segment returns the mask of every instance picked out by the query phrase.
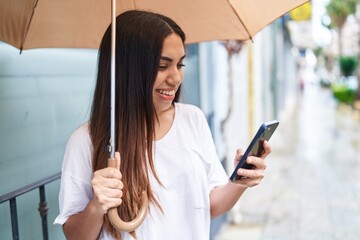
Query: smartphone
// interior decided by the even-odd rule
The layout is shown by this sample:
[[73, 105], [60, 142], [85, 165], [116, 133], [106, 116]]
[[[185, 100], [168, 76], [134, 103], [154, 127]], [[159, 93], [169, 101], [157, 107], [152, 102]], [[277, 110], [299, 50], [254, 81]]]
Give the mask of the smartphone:
[[248, 156], [257, 156], [257, 157], [261, 156], [262, 152], [264, 151], [263, 147], [263, 143], [266, 139], [268, 142], [271, 137], [276, 129], [280, 123], [276, 120], [272, 120], [274, 121], [267, 122], [262, 124], [252, 140], [250, 144], [233, 172], [230, 178], [230, 180], [234, 182], [235, 181], [243, 178], [245, 177], [237, 175], [237, 170], [240, 168], [251, 169], [255, 166], [254, 165], [246, 163], [246, 160]]

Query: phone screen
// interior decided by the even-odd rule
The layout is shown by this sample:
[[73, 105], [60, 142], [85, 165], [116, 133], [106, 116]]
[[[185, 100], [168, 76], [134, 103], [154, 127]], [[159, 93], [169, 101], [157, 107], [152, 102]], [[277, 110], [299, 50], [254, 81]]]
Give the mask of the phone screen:
[[244, 178], [236, 173], [239, 168], [252, 169], [254, 166], [251, 164], [246, 163], [246, 160], [248, 156], [257, 156], [257, 157], [261, 156], [262, 152], [264, 151], [263, 147], [263, 143], [266, 139], [268, 142], [277, 127], [279, 123], [278, 121], [274, 120], [275, 121], [268, 122], [261, 125], [258, 131], [255, 135], [251, 142], [235, 169], [230, 178], [231, 181], [235, 181]]

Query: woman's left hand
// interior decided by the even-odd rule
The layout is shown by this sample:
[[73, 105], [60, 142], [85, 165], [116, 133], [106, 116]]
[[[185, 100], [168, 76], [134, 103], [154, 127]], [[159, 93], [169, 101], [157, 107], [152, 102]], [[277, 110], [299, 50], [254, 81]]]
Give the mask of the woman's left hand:
[[[261, 181], [263, 179], [266, 166], [264, 159], [271, 153], [271, 148], [268, 142], [266, 141], [265, 140], [263, 144], [264, 150], [260, 157], [250, 156], [246, 159], [246, 163], [254, 165], [253, 169], [249, 169], [239, 168], [237, 172], [238, 175], [242, 176], [246, 177], [241, 179], [240, 179], [235, 182], [236, 183], [243, 185], [247, 187], [252, 187], [258, 185]], [[234, 162], [235, 167], [236, 167], [241, 158], [244, 153], [239, 149], [238, 149], [236, 153], [236, 154]]]

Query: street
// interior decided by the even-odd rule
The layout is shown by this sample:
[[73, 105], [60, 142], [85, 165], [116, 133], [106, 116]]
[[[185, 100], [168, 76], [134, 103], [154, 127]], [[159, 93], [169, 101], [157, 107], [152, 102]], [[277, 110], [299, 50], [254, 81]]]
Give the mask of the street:
[[339, 105], [334, 100], [330, 89], [324, 89], [314, 83], [308, 83], [293, 109], [288, 109], [277, 130], [270, 141], [272, 148], [272, 153], [266, 158], [267, 166], [265, 177], [259, 186], [247, 190], [240, 200], [241, 224], [226, 224], [216, 240], [233, 240], [237, 239], [252, 240], [349, 240], [360, 239], [360, 113], [355, 113], [349, 106]]

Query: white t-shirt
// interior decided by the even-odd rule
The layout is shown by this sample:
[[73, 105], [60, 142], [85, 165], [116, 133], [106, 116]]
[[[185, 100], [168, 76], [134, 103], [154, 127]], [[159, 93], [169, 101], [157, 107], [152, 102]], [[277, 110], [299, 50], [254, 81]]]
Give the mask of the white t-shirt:
[[[163, 213], [154, 205], [150, 203], [150, 213], [136, 230], [136, 234], [139, 240], [153, 239], [162, 240], [175, 239], [184, 240], [209, 240], [210, 225], [210, 203], [209, 194], [214, 187], [228, 183], [228, 178], [217, 156], [209, 127], [201, 110], [194, 106], [175, 102], [175, 116], [173, 124], [167, 134], [161, 139], [154, 142], [154, 162], [157, 173], [164, 187], [160, 186], [152, 175], [150, 180], [152, 189], [162, 208]], [[91, 162], [93, 151], [92, 143], [89, 135], [88, 124], [85, 124], [74, 132], [70, 138], [66, 147], [62, 169], [61, 187], [59, 195], [60, 213], [55, 220], [55, 224], [64, 224], [70, 216], [82, 211], [93, 197], [91, 182], [93, 175]], [[104, 229], [101, 234], [100, 239], [113, 239]], [[134, 239], [127, 233], [122, 233], [123, 240]]]

